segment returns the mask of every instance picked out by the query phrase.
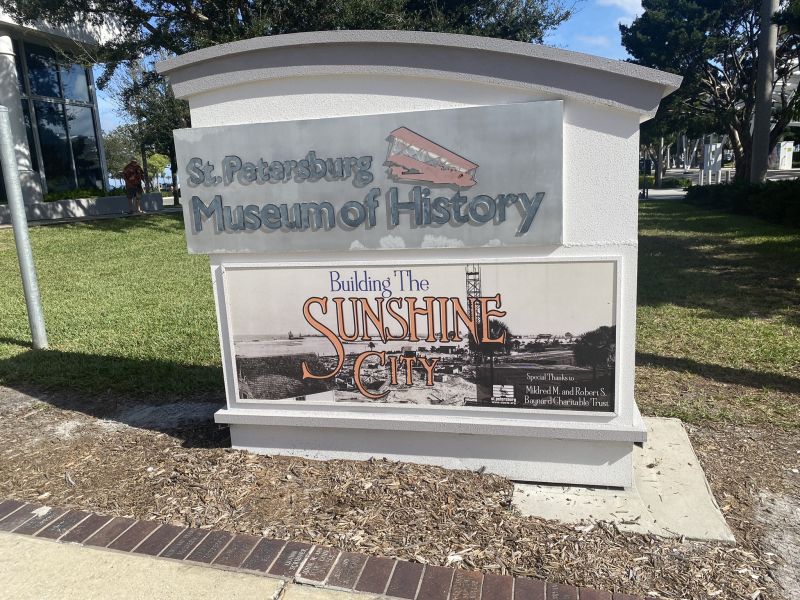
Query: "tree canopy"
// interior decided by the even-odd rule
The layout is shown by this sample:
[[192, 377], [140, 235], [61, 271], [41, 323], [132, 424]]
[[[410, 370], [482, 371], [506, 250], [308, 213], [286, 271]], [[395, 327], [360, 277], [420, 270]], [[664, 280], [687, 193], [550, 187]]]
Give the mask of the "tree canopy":
[[109, 175], [116, 178], [119, 178], [126, 165], [133, 159], [139, 159], [139, 154], [140, 150], [136, 135], [132, 125], [121, 125], [109, 132], [104, 132], [103, 139], [105, 154]]
[[72, 25], [77, 21], [99, 26], [115, 25], [119, 34], [101, 46], [91, 60], [107, 64], [109, 68], [99, 83], [106, 81], [117, 65], [132, 59], [164, 51], [173, 54], [180, 54], [212, 45], [255, 37], [300, 32], [345, 29], [397, 29], [447, 32], [488, 36], [527, 42], [541, 42], [546, 33], [570, 17], [572, 4], [565, 0], [189, 0], [0, 0], [0, 9], [22, 22], [30, 23], [44, 18], [53, 25]]
[[608, 367], [613, 361], [615, 356], [616, 342], [616, 327], [602, 326], [594, 330], [585, 333], [579, 338], [574, 347], [574, 354], [575, 360], [578, 366], [591, 366], [596, 377], [597, 369]]
[[114, 98], [119, 106], [124, 107], [124, 116], [133, 122], [130, 126], [130, 131], [134, 138], [137, 146], [147, 154], [158, 153], [169, 157], [174, 182], [177, 171], [177, 161], [174, 148], [173, 130], [190, 126], [189, 108], [186, 102], [175, 97], [171, 87], [165, 79], [159, 75], [144, 61], [129, 61], [117, 75], [112, 86]]
[[77, 22], [114, 29], [117, 34], [96, 48], [86, 48], [85, 62], [105, 64], [105, 69], [97, 84], [104, 88], [121, 69], [122, 84], [115, 95], [135, 125], [136, 143], [147, 152], [157, 152], [170, 156], [174, 175], [177, 169], [171, 130], [190, 126], [188, 105], [174, 97], [170, 86], [146, 61], [158, 57], [181, 54], [209, 46], [253, 37], [312, 31], [351, 29], [395, 29], [445, 32], [488, 36], [527, 42], [542, 42], [546, 33], [571, 17], [573, 0], [171, 0], [0, 0], [0, 9], [22, 23], [32, 23], [43, 19], [52, 25], [72, 26]]
[[[752, 143], [751, 124], [755, 106], [755, 87], [757, 78], [759, 22], [759, 2], [752, 0], [643, 0], [643, 13], [629, 26], [621, 25], [622, 43], [637, 63], [682, 75], [685, 81], [656, 120], [670, 119], [683, 123], [684, 129], [704, 118], [713, 129], [705, 133], [723, 133], [728, 135], [736, 162], [737, 178], [748, 178]], [[784, 85], [795, 68], [800, 40], [797, 34], [782, 26], [779, 34], [774, 85], [782, 92], [773, 109], [773, 126], [770, 142], [771, 149], [785, 128], [800, 110], [800, 98], [791, 87]]]
[[800, 34], [800, 0], [790, 0], [776, 16], [775, 18], [775, 22], [787, 28], [787, 30], [795, 34]]
[[147, 161], [148, 173], [151, 178], [157, 180], [164, 172], [167, 167], [170, 166], [170, 160], [168, 156], [158, 153], [154, 153], [147, 156]]
[[501, 320], [495, 319], [490, 319], [488, 325], [488, 337], [493, 340], [500, 340], [502, 341], [484, 342], [482, 341], [477, 344], [478, 351], [487, 356], [493, 357], [496, 353], [508, 353], [513, 347], [513, 336], [507, 324]]

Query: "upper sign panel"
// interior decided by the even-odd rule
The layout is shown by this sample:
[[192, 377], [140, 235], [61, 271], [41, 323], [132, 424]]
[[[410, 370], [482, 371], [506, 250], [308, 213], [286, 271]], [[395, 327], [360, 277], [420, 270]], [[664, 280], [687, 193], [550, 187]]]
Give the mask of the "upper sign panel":
[[562, 238], [562, 214], [563, 108], [560, 100], [494, 106], [288, 122], [265, 123], [178, 130], [175, 134], [188, 246], [193, 253], [272, 253], [376, 249], [502, 246], [509, 245], [560, 245]]

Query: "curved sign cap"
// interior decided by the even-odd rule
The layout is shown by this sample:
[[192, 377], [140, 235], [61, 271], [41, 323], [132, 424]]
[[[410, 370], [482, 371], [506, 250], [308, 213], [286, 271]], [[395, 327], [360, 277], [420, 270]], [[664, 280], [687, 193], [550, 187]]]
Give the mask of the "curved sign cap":
[[569, 98], [636, 112], [643, 121], [654, 115], [662, 98], [679, 87], [682, 77], [630, 63], [534, 44], [483, 37], [426, 32], [366, 31], [325, 31], [254, 38], [206, 48], [160, 62], [156, 68], [169, 78], [177, 97], [190, 99], [217, 90], [253, 82], [331, 75], [338, 76], [386, 76], [485, 84], [543, 93], [555, 98]]

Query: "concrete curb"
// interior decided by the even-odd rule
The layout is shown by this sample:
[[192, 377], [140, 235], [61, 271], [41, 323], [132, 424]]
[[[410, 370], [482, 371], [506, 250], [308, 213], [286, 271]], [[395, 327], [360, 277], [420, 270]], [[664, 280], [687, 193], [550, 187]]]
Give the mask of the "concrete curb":
[[[127, 197], [123, 196], [110, 196], [93, 198], [69, 199], [47, 202], [36, 202], [25, 207], [28, 222], [45, 221], [58, 221], [75, 219], [94, 218], [104, 216], [120, 216], [129, 214], [128, 202]], [[161, 192], [145, 193], [141, 199], [141, 205], [144, 212], [153, 213], [161, 211], [164, 207]], [[10, 213], [7, 205], [0, 205], [0, 224], [10, 224]]]
[[[138, 214], [129, 212], [78, 217], [70, 217], [54, 219], [41, 219], [28, 222], [29, 227], [45, 226], [76, 223], [90, 222], [115, 219], [132, 218], [182, 213], [182, 207], [168, 207], [170, 206], [154, 211], [144, 211]], [[0, 230], [12, 228], [11, 224], [4, 224], [0, 221]]]

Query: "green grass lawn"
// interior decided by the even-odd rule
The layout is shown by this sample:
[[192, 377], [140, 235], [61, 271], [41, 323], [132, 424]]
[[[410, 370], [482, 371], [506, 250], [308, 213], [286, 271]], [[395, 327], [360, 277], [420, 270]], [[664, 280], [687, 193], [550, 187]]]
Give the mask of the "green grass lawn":
[[637, 401], [645, 414], [676, 416], [691, 423], [709, 420], [746, 424], [770, 422], [789, 427], [800, 427], [800, 231], [768, 224], [758, 219], [702, 210], [682, 203], [664, 201], [640, 203], [640, 255], [638, 311]]
[[96, 221], [78, 224], [32, 227], [30, 233], [38, 273], [51, 351], [32, 351], [12, 233], [9, 229], [0, 230], [0, 380], [7, 385], [56, 390], [76, 390], [95, 394], [114, 393], [139, 396], [197, 394], [209, 391], [223, 394], [223, 390], [214, 305], [207, 257], [187, 255], [181, 216], [174, 215]]
[[[800, 231], [769, 225], [759, 220], [703, 211], [678, 202], [649, 202], [640, 204], [641, 235], [639, 284], [637, 400], [646, 414], [677, 416], [692, 423], [710, 420], [743, 423], [775, 422], [788, 427], [800, 426]], [[223, 392], [216, 324], [207, 257], [187, 255], [180, 216], [155, 216], [31, 228], [31, 237], [37, 263], [51, 349], [43, 352], [32, 351], [11, 230], [0, 230], [0, 383], [27, 389], [173, 398], [177, 396]]]

